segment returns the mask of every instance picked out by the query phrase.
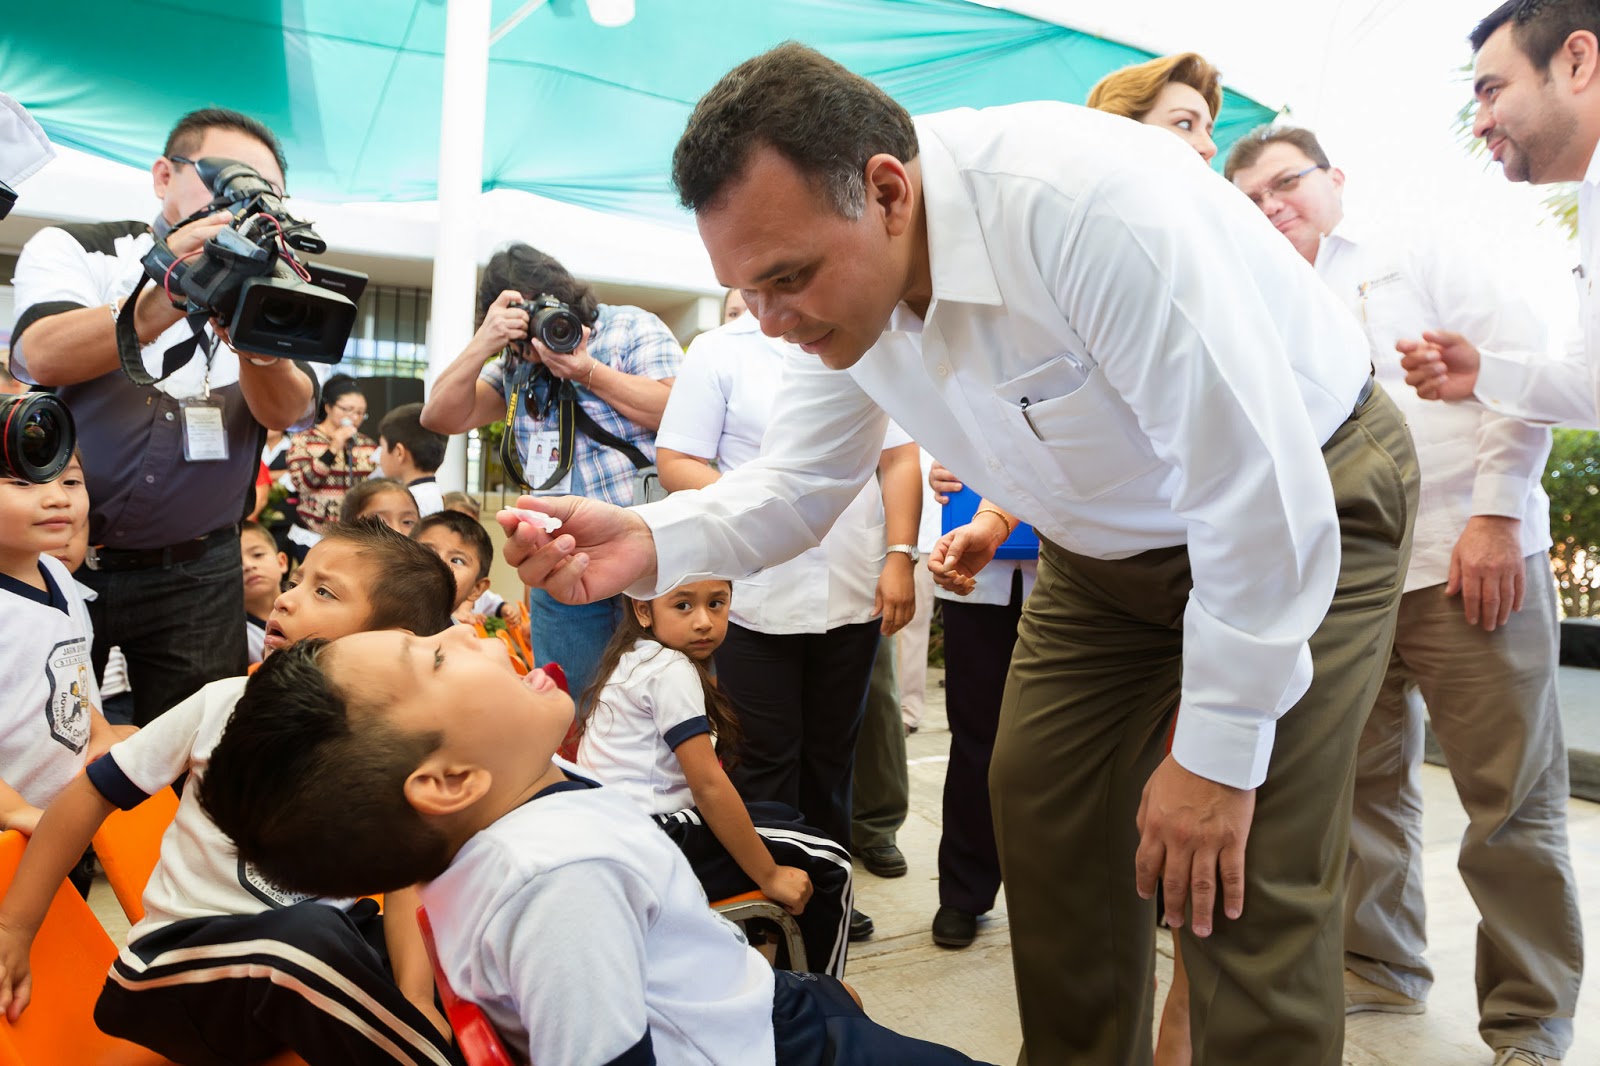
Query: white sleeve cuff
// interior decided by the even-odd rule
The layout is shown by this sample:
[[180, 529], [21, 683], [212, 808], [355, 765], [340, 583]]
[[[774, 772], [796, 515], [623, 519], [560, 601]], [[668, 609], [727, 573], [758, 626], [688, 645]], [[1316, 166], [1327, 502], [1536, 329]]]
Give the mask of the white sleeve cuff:
[[1524, 515], [1530, 486], [1527, 479], [1513, 476], [1496, 474], [1479, 474], [1474, 481], [1470, 514], [1474, 516], [1500, 516], [1520, 519]]
[[1270, 761], [1276, 730], [1276, 720], [1261, 717], [1235, 718], [1200, 707], [1181, 706], [1178, 714], [1172, 752], [1179, 765], [1201, 777], [1237, 788], [1250, 789], [1258, 787], [1265, 779]]

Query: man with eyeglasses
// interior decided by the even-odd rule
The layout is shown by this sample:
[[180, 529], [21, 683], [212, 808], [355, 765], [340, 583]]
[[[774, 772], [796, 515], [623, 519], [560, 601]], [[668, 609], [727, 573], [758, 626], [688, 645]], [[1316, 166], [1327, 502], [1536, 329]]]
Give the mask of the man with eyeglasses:
[[153, 376], [161, 375], [167, 351], [187, 344], [192, 354], [177, 370], [150, 386], [135, 385], [122, 371], [115, 335], [116, 317], [144, 270], [139, 262], [159, 234], [179, 258], [195, 253], [231, 219], [222, 211], [179, 225], [207, 208], [213, 195], [198, 175], [192, 160], [215, 156], [245, 162], [281, 190], [285, 166], [281, 148], [271, 130], [248, 116], [221, 109], [203, 109], [180, 118], [150, 171], [161, 209], [153, 223], [126, 221], [46, 227], [26, 243], [16, 267], [12, 365], [19, 378], [54, 391], [74, 410], [90, 497], [90, 562], [78, 577], [98, 594], [91, 604], [97, 672], [111, 647], [121, 647], [127, 659], [137, 724], [144, 724], [212, 680], [242, 673], [247, 662], [238, 524], [253, 506], [254, 482], [266, 429], [301, 428], [311, 416], [315, 381], [309, 369], [286, 360], [238, 355], [208, 325], [199, 339], [156, 284], [141, 291], [133, 318], [145, 365]]
[[1479, 248], [1429, 234], [1393, 235], [1344, 212], [1344, 178], [1310, 130], [1266, 125], [1235, 143], [1224, 169], [1359, 320], [1369, 339], [1378, 378], [1405, 414], [1417, 449], [1423, 489], [1390, 665], [1358, 747], [1345, 913], [1345, 1012], [1420, 1013], [1434, 978], [1425, 954], [1420, 768], [1424, 752], [1423, 702], [1470, 820], [1458, 865], [1481, 914], [1477, 972], [1481, 1035], [1504, 1063], [1556, 1063], [1569, 1045], [1582, 965], [1576, 893], [1566, 839], [1567, 762], [1556, 689], [1557, 610], [1549, 560], [1549, 504], [1539, 481], [1550, 446], [1550, 431], [1475, 406], [1428, 403], [1405, 384], [1397, 343], [1432, 330], [1451, 330], [1486, 348], [1536, 357], [1546, 346], [1543, 324], [1515, 281], [1496, 269]]

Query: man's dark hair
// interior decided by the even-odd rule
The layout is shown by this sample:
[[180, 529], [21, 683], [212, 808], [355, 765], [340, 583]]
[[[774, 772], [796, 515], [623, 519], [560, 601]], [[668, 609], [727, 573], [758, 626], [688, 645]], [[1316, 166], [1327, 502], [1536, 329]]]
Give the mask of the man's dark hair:
[[673, 180], [682, 205], [697, 213], [715, 204], [730, 182], [742, 175], [755, 148], [771, 146], [812, 181], [839, 215], [858, 219], [866, 208], [865, 165], [872, 156], [885, 152], [907, 164], [918, 156], [917, 134], [909, 114], [880, 88], [812, 49], [791, 40], [732, 69], [698, 102], [673, 153]]
[[480, 325], [490, 305], [506, 290], [514, 290], [530, 301], [543, 293], [553, 296], [572, 308], [584, 325], [593, 327], [598, 317], [598, 302], [589, 286], [573, 277], [561, 263], [553, 257], [523, 242], [513, 242], [493, 253], [483, 272], [478, 291], [477, 321]]
[[405, 780], [443, 741], [438, 733], [405, 734], [387, 723], [380, 708], [332, 682], [325, 669], [341, 652], [315, 637], [272, 653], [250, 679], [211, 755], [199, 789], [199, 801], [218, 828], [235, 842], [239, 855], [284, 889], [340, 899], [394, 890], [439, 876], [451, 858], [447, 838], [412, 807], [404, 793]]
[[434, 552], [392, 529], [375, 516], [331, 524], [324, 529], [323, 540], [355, 544], [358, 556], [373, 561], [380, 579], [365, 591], [373, 609], [365, 628], [369, 630], [404, 629], [423, 637], [440, 633], [452, 624], [451, 616], [456, 604], [456, 582], [449, 568]]
[[1600, 0], [1508, 0], [1477, 24], [1468, 38], [1476, 54], [1498, 29], [1509, 22], [1512, 26], [1511, 38], [1536, 70], [1546, 70], [1551, 60], [1572, 33], [1586, 30], [1600, 37]]
[[482, 580], [489, 574], [493, 556], [493, 546], [488, 533], [478, 521], [461, 512], [452, 510], [442, 510], [422, 518], [411, 534], [413, 539], [418, 539], [428, 530], [442, 527], [462, 539], [476, 555], [478, 562], [478, 572], [476, 580]]
[[193, 158], [203, 142], [205, 133], [212, 129], [227, 129], [245, 134], [259, 141], [271, 151], [282, 173], [287, 175], [288, 167], [282, 147], [274, 133], [263, 123], [238, 111], [224, 108], [211, 107], [192, 111], [180, 118], [169, 134], [162, 154], [169, 158], [175, 155]]
[[1225, 162], [1224, 175], [1231, 182], [1236, 172], [1254, 165], [1268, 146], [1278, 143], [1288, 144], [1298, 149], [1317, 166], [1326, 169], [1332, 165], [1314, 133], [1301, 127], [1268, 124], [1256, 127], [1234, 144]]
[[404, 444], [414, 463], [420, 470], [430, 474], [438, 470], [443, 461], [448, 441], [447, 435], [424, 428], [421, 421], [422, 403], [408, 403], [390, 410], [379, 423], [378, 436], [391, 448], [397, 444]]

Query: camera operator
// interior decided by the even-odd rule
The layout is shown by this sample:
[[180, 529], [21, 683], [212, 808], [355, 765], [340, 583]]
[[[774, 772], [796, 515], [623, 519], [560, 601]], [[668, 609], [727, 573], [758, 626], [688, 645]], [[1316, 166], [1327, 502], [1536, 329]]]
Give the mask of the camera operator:
[[[422, 414], [423, 425], [437, 432], [458, 433], [505, 418], [521, 360], [532, 363], [534, 372], [509, 428], [531, 487], [546, 493], [578, 495], [621, 506], [632, 505], [636, 463], [627, 453], [590, 436], [583, 420], [654, 461], [654, 439], [683, 350], [659, 318], [635, 306], [603, 305], [555, 259], [521, 242], [496, 251], [484, 270], [478, 293], [479, 328], [465, 349], [438, 377]], [[602, 651], [620, 619], [620, 597], [578, 607], [560, 604], [539, 589], [529, 599], [532, 646], [539, 663], [560, 662], [576, 694], [586, 688]], [[547, 295], [568, 306], [583, 325], [582, 338], [571, 352], [556, 352], [530, 333], [530, 315], [519, 304]], [[560, 395], [566, 382], [575, 387], [578, 424], [566, 434], [568, 448], [562, 446]]]
[[119, 645], [127, 657], [137, 724], [143, 725], [211, 680], [243, 673], [246, 663], [238, 523], [251, 503], [264, 430], [308, 424], [316, 383], [308, 370], [288, 360], [237, 355], [209, 324], [199, 338], [157, 284], [144, 287], [132, 316], [145, 368], [160, 376], [170, 353], [181, 364], [150, 387], [134, 384], [121, 370], [114, 320], [144, 271], [140, 258], [163, 236], [176, 256], [194, 256], [231, 218], [223, 211], [177, 227], [212, 202], [212, 190], [198, 177], [193, 160], [218, 156], [246, 163], [281, 190], [285, 164], [274, 133], [255, 120], [233, 111], [206, 108], [181, 118], [151, 170], [161, 211], [152, 225], [134, 221], [65, 225], [43, 229], [25, 245], [16, 267], [12, 365], [19, 378], [56, 391], [76, 415], [92, 509], [90, 567], [79, 576], [99, 594], [92, 605], [97, 671], [108, 648]]

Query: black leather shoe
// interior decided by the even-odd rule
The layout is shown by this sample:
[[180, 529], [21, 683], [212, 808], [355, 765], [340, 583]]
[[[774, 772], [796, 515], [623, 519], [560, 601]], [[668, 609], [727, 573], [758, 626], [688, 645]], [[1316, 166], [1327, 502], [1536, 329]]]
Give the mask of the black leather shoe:
[[850, 921], [848, 931], [848, 941], [853, 942], [864, 941], [872, 936], [875, 928], [873, 920], [867, 915], [852, 908], [850, 915]]
[[907, 872], [908, 864], [901, 850], [894, 844], [877, 847], [865, 848], [858, 855], [864, 867], [874, 875], [884, 878], [894, 878], [904, 876]]
[[932, 922], [932, 937], [935, 943], [946, 947], [963, 948], [971, 944], [975, 939], [977, 930], [977, 916], [960, 911], [952, 907], [940, 905]]

